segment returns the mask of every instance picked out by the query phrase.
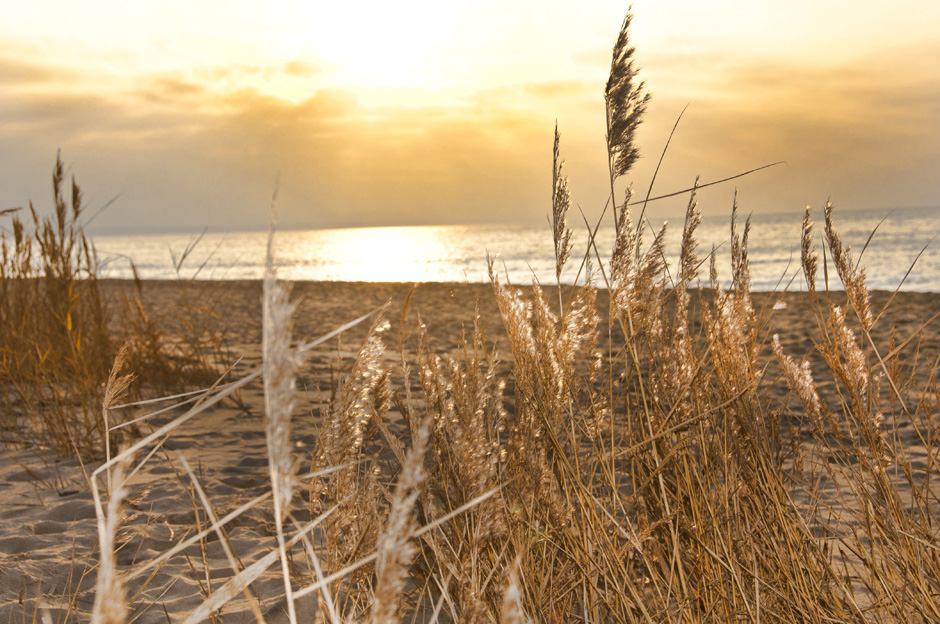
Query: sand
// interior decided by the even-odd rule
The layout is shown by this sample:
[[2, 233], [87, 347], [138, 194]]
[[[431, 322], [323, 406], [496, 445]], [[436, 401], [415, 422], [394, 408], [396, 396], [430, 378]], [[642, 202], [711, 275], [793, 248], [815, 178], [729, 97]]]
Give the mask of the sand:
[[[86, 476], [95, 467], [36, 453], [36, 449], [8, 448], [0, 449], [0, 622], [32, 622], [38, 605], [48, 610], [52, 621], [87, 621], [91, 609], [98, 552], [94, 505]], [[200, 506], [193, 501], [178, 459], [183, 455], [193, 466], [218, 516], [268, 489], [266, 453], [262, 423], [263, 397], [260, 382], [253, 382], [240, 393], [241, 406], [226, 403], [206, 411], [184, 425], [131, 482], [126, 516], [119, 534], [118, 568], [125, 571], [155, 558], [206, 518]], [[134, 578], [128, 584], [136, 622], [178, 621], [202, 601], [208, 587], [217, 588], [231, 573], [218, 540], [212, 537], [186, 551], [188, 556], [176, 556], [150, 576]], [[261, 320], [260, 282], [206, 282], [185, 291], [173, 282], [149, 282], [144, 285], [145, 306], [159, 317], [170, 318], [195, 297], [209, 297], [224, 329], [227, 347], [241, 359], [234, 372], [235, 378], [260, 365]], [[390, 322], [389, 341], [394, 348], [402, 305], [411, 287], [407, 284], [305, 283], [294, 285], [294, 298], [301, 301], [296, 317], [295, 338], [311, 340], [391, 301], [386, 317]], [[500, 345], [501, 323], [489, 285], [423, 284], [415, 291], [410, 311], [427, 325], [431, 349], [444, 354], [458, 348], [462, 327], [471, 328], [475, 308], [486, 325], [488, 335]], [[303, 377], [302, 401], [295, 415], [293, 439], [300, 457], [310, 452], [317, 434], [315, 406], [356, 351], [367, 329], [362, 325], [315, 349]], [[754, 294], [755, 309], [769, 311], [776, 305], [772, 324], [762, 329], [762, 338], [778, 332], [785, 350], [798, 359], [812, 350], [816, 324], [802, 294]], [[887, 343], [892, 322], [902, 338], [912, 335], [926, 319], [940, 311], [940, 293], [900, 293], [893, 302], [888, 322], [880, 322], [872, 338], [882, 349]], [[230, 525], [228, 534], [245, 566], [275, 548], [274, 525], [268, 511], [256, 508]], [[268, 622], [285, 621], [280, 578], [275, 565], [255, 586]], [[940, 333], [934, 323], [921, 332], [923, 370], [934, 364], [940, 352]], [[225, 622], [254, 621], [245, 600], [239, 596], [221, 612]], [[770, 394], [782, 399], [787, 392], [772, 363], [768, 368]], [[134, 287], [130, 282], [108, 281], [103, 284], [110, 297]], [[308, 622], [316, 605], [309, 599], [299, 605], [301, 618]], [[874, 293], [874, 309], [879, 310], [891, 293]], [[834, 380], [822, 378], [821, 389], [832, 397]], [[598, 308], [606, 310], [606, 298], [602, 292]], [[159, 416], [153, 424], [165, 423], [170, 416]]]

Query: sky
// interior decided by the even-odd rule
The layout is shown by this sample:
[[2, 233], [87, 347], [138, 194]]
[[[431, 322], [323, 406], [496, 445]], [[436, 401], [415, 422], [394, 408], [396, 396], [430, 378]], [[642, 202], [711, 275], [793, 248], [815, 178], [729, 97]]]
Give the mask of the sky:
[[[592, 220], [600, 215], [608, 196], [603, 93], [611, 49], [629, 5], [610, 0], [475, 0], [321, 1], [285, 0], [37, 1], [0, 0], [0, 210], [32, 203], [41, 211], [51, 206], [50, 176], [57, 152], [84, 192], [89, 215], [114, 200], [89, 226], [94, 233], [264, 230], [275, 189], [281, 228], [314, 228], [465, 223], [543, 223], [551, 205], [552, 140], [556, 120], [573, 202]], [[631, 34], [642, 79], [653, 96], [638, 137], [642, 158], [618, 186], [645, 196], [672, 127], [683, 114], [654, 183], [654, 196], [782, 160], [782, 164], [701, 192], [700, 205], [705, 215], [729, 214], [735, 192], [742, 212], [801, 212], [807, 204], [859, 210], [940, 204], [940, 1], [898, 0], [890, 4], [866, 0], [634, 0]], [[681, 215], [686, 199], [653, 203], [651, 215]]]

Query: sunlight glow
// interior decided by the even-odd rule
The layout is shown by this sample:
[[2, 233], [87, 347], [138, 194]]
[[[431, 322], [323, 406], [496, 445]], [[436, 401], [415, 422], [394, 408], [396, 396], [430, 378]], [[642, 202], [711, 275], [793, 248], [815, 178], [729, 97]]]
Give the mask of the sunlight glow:
[[403, 275], [409, 280], [422, 281], [441, 279], [439, 266], [453, 260], [454, 251], [441, 235], [441, 228], [425, 227], [395, 227], [391, 228], [361, 228], [290, 233], [281, 238], [281, 244], [296, 245], [295, 257], [304, 258], [297, 266], [285, 267], [286, 271], [303, 276], [308, 272], [314, 275], [339, 271], [345, 279], [353, 281], [403, 281]]
[[318, 4], [314, 7], [301, 8], [301, 17], [307, 25], [305, 36], [309, 38], [308, 42], [320, 57], [341, 67], [347, 79], [354, 83], [378, 86], [425, 86], [430, 76], [422, 75], [422, 66], [436, 47], [447, 38], [455, 20], [456, 8], [454, 3], [443, 3], [433, 0], [406, 0], [402, 2], [361, 2]]

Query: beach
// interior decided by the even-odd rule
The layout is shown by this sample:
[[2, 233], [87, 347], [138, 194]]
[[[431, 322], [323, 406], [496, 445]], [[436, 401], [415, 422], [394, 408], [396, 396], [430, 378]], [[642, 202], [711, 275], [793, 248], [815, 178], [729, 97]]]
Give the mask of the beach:
[[568, 624], [921, 624], [940, 621], [940, 281], [937, 92], [938, 8], [894, 2], [887, 12], [846, 11], [839, 3], [759, 3], [731, 13], [667, 0], [636, 7], [486, 3], [236, 3], [20, 3], [0, 25], [0, 126], [4, 181], [0, 215], [0, 624]]
[[[509, 380], [504, 400], [512, 405], [512, 355], [492, 287], [485, 284], [425, 283], [413, 288], [412, 284], [352, 282], [304, 282], [293, 285], [292, 299], [298, 302], [293, 333], [296, 342], [312, 341], [361, 316], [371, 315], [366, 321], [313, 348], [300, 378], [291, 442], [302, 473], [310, 467], [312, 450], [322, 427], [322, 405], [329, 400], [378, 317], [387, 321], [380, 334], [388, 349], [380, 356], [389, 367], [400, 372], [402, 319], [407, 330], [419, 322], [426, 328], [429, 351], [440, 356], [459, 355], [463, 337], [471, 336], [477, 314], [488, 342], [500, 356], [499, 374]], [[99, 551], [94, 506], [87, 478], [94, 466], [13, 446], [0, 450], [0, 622], [25, 622], [48, 611], [52, 622], [86, 621], [92, 607]], [[270, 489], [263, 422], [264, 398], [260, 379], [239, 390], [235, 401], [223, 401], [183, 424], [129, 482], [125, 515], [117, 534], [117, 569], [126, 575], [158, 557], [182, 537], [207, 524], [206, 512], [191, 489], [179, 458], [188, 460], [218, 517]], [[181, 298], [199, 296], [210, 302], [233, 366], [225, 380], [238, 379], [261, 366], [261, 281], [191, 282], [184, 288], [174, 281], [147, 281], [141, 286], [142, 303], [154, 318], [170, 319], [187, 304]], [[137, 623], [179, 621], [233, 574], [219, 539], [213, 535], [162, 565], [126, 580], [132, 616]], [[763, 392], [769, 410], [781, 410], [790, 393], [771, 352], [772, 336], [777, 333], [783, 350], [797, 361], [812, 355], [819, 333], [808, 293], [753, 293]], [[940, 311], [940, 293], [876, 292], [871, 297], [876, 316], [889, 299], [892, 304], [872, 328], [871, 339], [881, 355], [910, 338], [908, 363], [921, 384], [932, 374], [940, 354], [940, 331], [936, 322], [921, 326]], [[227, 535], [244, 567], [277, 548], [271, 510], [259, 505], [228, 525]], [[254, 583], [253, 591], [267, 622], [287, 621], [278, 565], [274, 565]], [[822, 400], [837, 405], [841, 394], [836, 380], [818, 357], [811, 361]], [[246, 598], [239, 593], [220, 613], [223, 622], [255, 621]], [[103, 280], [101, 286], [106, 300], [136, 293], [133, 281]], [[600, 290], [597, 305], [602, 345], [608, 331], [608, 295]], [[314, 593], [297, 601], [298, 618], [309, 622], [318, 608]], [[301, 487], [295, 509], [298, 523], [310, 519], [309, 493]], [[400, 412], [394, 406], [386, 415], [392, 432], [405, 432]], [[414, 364], [419, 339], [412, 332], [404, 346], [406, 360]], [[130, 408], [136, 417], [163, 407], [165, 402]], [[147, 426], [156, 427], [184, 408], [154, 417]], [[690, 325], [693, 336], [702, 328], [702, 314], [696, 311]], [[917, 440], [909, 436], [906, 453], [916, 455]], [[556, 287], [544, 287], [548, 300], [557, 302]], [[836, 305], [844, 305], [844, 292], [831, 294]], [[923, 395], [904, 397], [912, 402], [937, 399]], [[416, 374], [412, 372], [411, 389], [420, 390]]]

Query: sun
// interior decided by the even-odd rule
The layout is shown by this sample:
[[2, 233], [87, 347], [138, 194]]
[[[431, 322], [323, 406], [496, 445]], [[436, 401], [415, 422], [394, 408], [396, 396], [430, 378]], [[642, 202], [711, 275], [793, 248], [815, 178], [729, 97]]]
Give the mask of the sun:
[[344, 80], [356, 84], [380, 86], [432, 86], [433, 77], [428, 67], [435, 51], [447, 39], [455, 20], [457, 10], [453, 4], [436, 0], [406, 0], [397, 2], [382, 1], [317, 3], [317, 8], [301, 8], [307, 42], [319, 57], [327, 61], [343, 73]]

